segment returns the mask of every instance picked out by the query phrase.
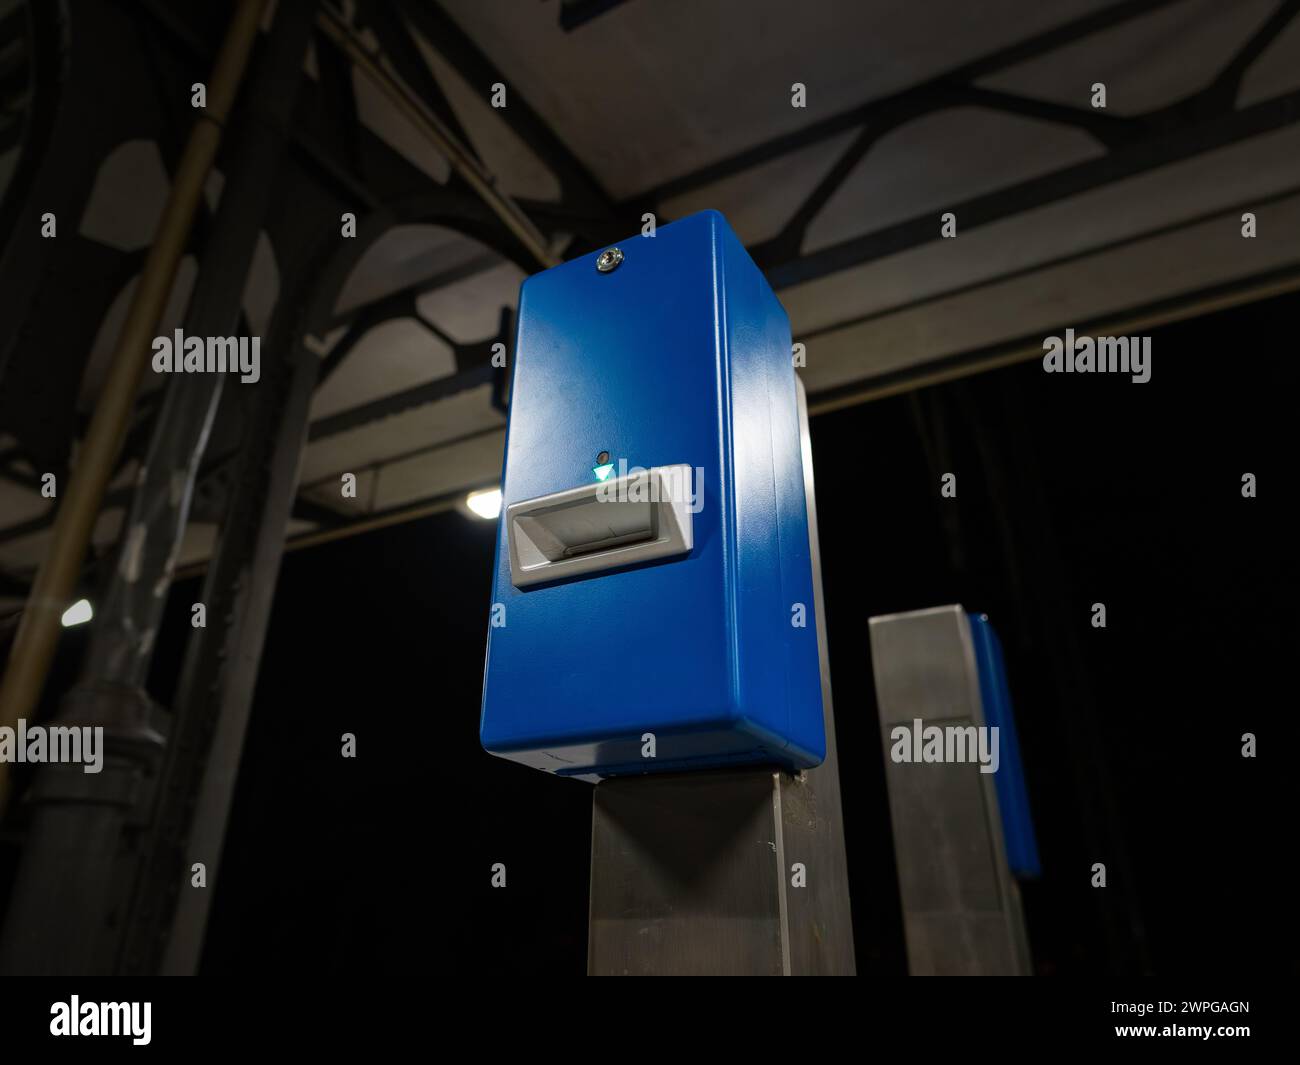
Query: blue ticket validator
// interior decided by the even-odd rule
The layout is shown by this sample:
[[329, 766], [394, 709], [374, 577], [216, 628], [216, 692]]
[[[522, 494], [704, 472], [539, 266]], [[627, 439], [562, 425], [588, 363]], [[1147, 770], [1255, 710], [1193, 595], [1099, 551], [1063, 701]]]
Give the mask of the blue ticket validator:
[[821, 682], [798, 408], [788, 317], [763, 276], [720, 214], [705, 211], [529, 277], [521, 288], [480, 730], [482, 745], [491, 753], [558, 774], [591, 777], [765, 762], [796, 770], [819, 765], [825, 754]]

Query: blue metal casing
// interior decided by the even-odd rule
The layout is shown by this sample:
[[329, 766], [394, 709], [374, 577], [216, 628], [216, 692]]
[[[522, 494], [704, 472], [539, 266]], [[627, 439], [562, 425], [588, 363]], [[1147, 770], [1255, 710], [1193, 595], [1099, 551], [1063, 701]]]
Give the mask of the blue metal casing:
[[986, 726], [999, 728], [1000, 762], [995, 781], [1008, 864], [1014, 874], [1020, 877], [1038, 877], [1042, 871], [1029, 808], [1029, 804], [1000, 640], [985, 615], [969, 614], [969, 619], [979, 680], [980, 692]]
[[[721, 214], [708, 210], [619, 244], [625, 258], [613, 271], [601, 273], [593, 253], [533, 276], [522, 285], [504, 470], [480, 735], [489, 752], [562, 775], [597, 776], [757, 763], [805, 769], [823, 761], [825, 742], [810, 549], [788, 316]], [[601, 451], [631, 467], [691, 466], [701, 498], [689, 554], [521, 588], [512, 583], [507, 512], [511, 505], [590, 483]], [[645, 733], [654, 733], [655, 757], [645, 757]]]

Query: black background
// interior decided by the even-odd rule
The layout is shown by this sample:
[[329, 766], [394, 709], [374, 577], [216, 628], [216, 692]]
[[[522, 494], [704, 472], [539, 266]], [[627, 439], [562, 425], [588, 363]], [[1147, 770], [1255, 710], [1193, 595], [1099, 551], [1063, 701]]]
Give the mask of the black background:
[[[1045, 874], [1023, 888], [1036, 971], [1054, 973], [1296, 973], [1293, 863], [1295, 798], [1279, 799], [1295, 741], [1296, 543], [1296, 295], [1158, 329], [1152, 337], [1152, 380], [1138, 385], [1119, 375], [1046, 375], [1037, 361], [814, 417], [812, 427], [858, 968], [868, 975], [906, 972], [867, 637], [869, 616], [954, 602], [988, 613], [1003, 640]], [[473, 975], [584, 973], [591, 788], [486, 756], [477, 735], [495, 525], [450, 513], [285, 556], [203, 961], [205, 973], [273, 971], [355, 975], [412, 963]], [[174, 588], [152, 684], [164, 701], [175, 679], [197, 581]], [[940, 498], [941, 473], [957, 473], [958, 499]], [[340, 733], [358, 735], [358, 758], [340, 758]], [[1241, 734], [1258, 734], [1259, 758], [1241, 758]], [[490, 865], [507, 864], [508, 888], [490, 888]], [[1089, 886], [1094, 861], [1107, 863], [1109, 887]], [[1242, 473], [1257, 474], [1258, 498], [1241, 497]], [[1092, 603], [1106, 603], [1108, 627], [1090, 626]]]

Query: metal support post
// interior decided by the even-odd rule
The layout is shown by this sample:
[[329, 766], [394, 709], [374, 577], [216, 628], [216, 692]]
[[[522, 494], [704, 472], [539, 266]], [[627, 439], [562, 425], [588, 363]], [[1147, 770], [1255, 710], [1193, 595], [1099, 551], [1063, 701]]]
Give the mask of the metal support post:
[[618, 778], [601, 782], [594, 790], [588, 970], [591, 975], [853, 975], [855, 966], [836, 743], [831, 693], [811, 453], [805, 397], [801, 382], [798, 391], [827, 751], [823, 765], [795, 776], [771, 769], [742, 769]]
[[[84, 774], [80, 765], [45, 767], [28, 798], [33, 808], [21, 866], [0, 949], [0, 969], [7, 972], [80, 974], [114, 972], [123, 931], [113, 915], [124, 906], [139, 865], [141, 836], [148, 819], [168, 724], [143, 687], [186, 522], [193, 485], [226, 378], [221, 374], [185, 374], [171, 380], [132, 500], [117, 561], [102, 598], [81, 680], [63, 702], [57, 725], [102, 726], [110, 756], [100, 774]], [[249, 122], [242, 129], [183, 328], [187, 336], [226, 336], [237, 330], [243, 287], [266, 214], [273, 177], [279, 167], [312, 22], [310, 5], [297, 0], [282, 9], [250, 81]]]
[[890, 757], [892, 728], [920, 720], [927, 726], [984, 727], [979, 681], [968, 620], [962, 608], [954, 605], [870, 619], [871, 643], [910, 974], [915, 975], [1029, 975], [1032, 971], [1018, 888], [1008, 865], [994, 777], [975, 762], [895, 763]]

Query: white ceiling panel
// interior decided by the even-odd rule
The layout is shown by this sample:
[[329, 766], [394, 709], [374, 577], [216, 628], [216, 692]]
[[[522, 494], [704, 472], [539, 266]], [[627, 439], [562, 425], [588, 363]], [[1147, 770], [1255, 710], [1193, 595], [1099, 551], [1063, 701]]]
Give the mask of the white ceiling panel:
[[321, 418], [414, 386], [447, 376], [456, 370], [452, 350], [425, 326], [412, 318], [396, 318], [383, 323], [368, 331], [313, 396], [311, 412], [313, 418]]
[[[614, 196], [624, 198], [752, 146], [947, 71], [965, 61], [1107, 5], [1099, 0], [1055, 0], [1051, 5], [998, 0], [935, 6], [900, 0], [847, 3], [830, 0], [748, 0], [744, 4], [633, 0], [565, 35], [558, 26], [558, 4], [491, 0], [452, 0], [444, 6]], [[807, 108], [791, 107], [791, 84], [807, 85]]]
[[313, 441], [306, 448], [301, 476], [303, 483], [311, 483], [322, 477], [344, 472], [351, 472], [446, 441], [455, 440], [472, 433], [503, 424], [504, 416], [490, 405], [490, 385], [482, 385], [450, 397], [381, 419], [362, 427]]
[[977, 84], [1078, 108], [1090, 107], [1091, 86], [1098, 81], [1106, 85], [1108, 114], [1135, 115], [1165, 107], [1207, 86], [1232, 56], [1277, 8], [1279, 0], [1184, 0], [1092, 35], [1084, 36], [1051, 52], [981, 79]]
[[1102, 147], [1089, 135], [1076, 129], [972, 106], [943, 110], [907, 124], [881, 138], [862, 159], [809, 227], [803, 249], [806, 253], [929, 211], [935, 212], [935, 233], [939, 230], [938, 214], [952, 204], [1104, 154]]

